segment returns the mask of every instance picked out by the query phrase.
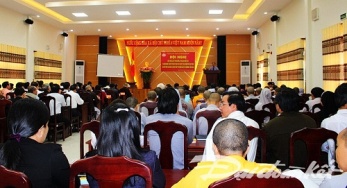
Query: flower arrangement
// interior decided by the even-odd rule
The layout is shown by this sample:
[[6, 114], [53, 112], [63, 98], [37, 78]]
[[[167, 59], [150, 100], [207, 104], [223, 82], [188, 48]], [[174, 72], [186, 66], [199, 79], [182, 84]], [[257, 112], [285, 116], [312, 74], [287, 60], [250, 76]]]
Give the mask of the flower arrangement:
[[141, 76], [143, 80], [144, 85], [148, 85], [150, 82], [151, 77], [154, 71], [154, 68], [152, 67], [145, 66], [147, 67], [141, 67], [140, 70]]

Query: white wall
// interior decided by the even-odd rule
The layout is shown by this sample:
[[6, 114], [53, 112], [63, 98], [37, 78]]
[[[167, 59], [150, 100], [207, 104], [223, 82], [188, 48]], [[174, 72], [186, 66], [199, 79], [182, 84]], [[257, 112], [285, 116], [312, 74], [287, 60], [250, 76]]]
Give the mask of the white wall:
[[22, 47], [27, 50], [26, 75], [26, 81], [32, 82], [34, 75], [34, 51], [40, 51], [55, 54], [61, 55], [63, 58], [63, 66], [62, 73], [63, 71], [62, 81], [68, 81], [73, 82], [73, 73], [74, 67], [73, 67], [75, 56], [76, 37], [74, 35], [67, 37], [70, 39], [66, 39], [65, 37], [61, 36], [62, 30], [59, 29], [52, 26], [39, 21], [39, 19], [33, 19], [35, 24], [29, 25], [23, 22], [27, 17], [23, 15], [11, 11], [0, 6], [0, 23], [3, 27], [0, 31], [0, 43], [15, 46]]
[[[260, 38], [258, 46], [262, 49], [266, 48], [266, 44], [273, 44], [272, 51], [276, 52], [277, 46], [280, 46], [299, 38], [306, 38], [306, 48], [305, 57], [306, 61], [305, 65], [306, 69], [306, 92], [309, 92], [312, 88], [317, 86], [322, 87], [323, 85], [322, 60], [322, 29], [340, 22], [339, 18], [340, 14], [347, 12], [346, 4], [346, 0], [294, 0], [277, 14], [281, 19], [277, 22], [268, 21], [259, 28], [260, 32], [259, 37]], [[277, 81], [277, 75], [275, 69], [277, 61], [276, 60], [276, 53], [274, 53], [270, 56], [270, 69], [269, 78]], [[320, 19], [317, 21], [311, 21], [311, 10], [315, 8], [319, 8]], [[258, 54], [263, 52], [258, 52], [255, 50], [256, 54], [252, 54], [252, 62], [256, 62]], [[252, 41], [252, 49], [257, 45], [253, 39]], [[256, 72], [256, 63], [253, 67], [252, 71]], [[253, 77], [253, 82], [256, 82], [256, 77]]]

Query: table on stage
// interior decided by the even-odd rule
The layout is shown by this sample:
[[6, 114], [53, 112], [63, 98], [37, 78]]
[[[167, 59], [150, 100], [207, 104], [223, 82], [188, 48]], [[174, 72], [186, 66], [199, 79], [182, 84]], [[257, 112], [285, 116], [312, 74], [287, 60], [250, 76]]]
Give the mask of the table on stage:
[[166, 181], [166, 186], [164, 187], [169, 188], [176, 183], [181, 179], [188, 174], [189, 170], [185, 170], [171, 169], [163, 169], [164, 175], [165, 173]]

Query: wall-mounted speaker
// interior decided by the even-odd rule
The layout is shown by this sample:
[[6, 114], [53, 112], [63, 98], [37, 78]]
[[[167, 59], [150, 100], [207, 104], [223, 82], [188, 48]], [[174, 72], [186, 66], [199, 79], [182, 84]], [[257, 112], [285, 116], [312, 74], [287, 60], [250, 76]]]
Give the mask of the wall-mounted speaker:
[[61, 35], [65, 37], [68, 37], [68, 33], [64, 32], [61, 34]]
[[259, 32], [255, 30], [255, 32], [254, 30], [251, 34], [253, 35], [257, 35]]
[[23, 21], [28, 24], [33, 24], [34, 22], [32, 19], [28, 18], [27, 19]]
[[279, 16], [275, 15], [274, 15], [269, 19], [273, 22], [277, 21], [281, 18]]

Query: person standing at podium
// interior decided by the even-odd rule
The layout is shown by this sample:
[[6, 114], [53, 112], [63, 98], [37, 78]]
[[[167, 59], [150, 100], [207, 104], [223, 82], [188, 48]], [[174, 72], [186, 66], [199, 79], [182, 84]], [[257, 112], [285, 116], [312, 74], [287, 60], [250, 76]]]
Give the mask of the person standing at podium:
[[216, 62], [212, 62], [212, 66], [208, 69], [211, 70], [215, 70], [215, 71], [219, 70], [219, 69], [216, 64]]

